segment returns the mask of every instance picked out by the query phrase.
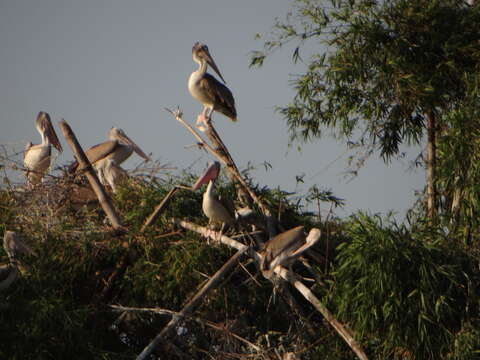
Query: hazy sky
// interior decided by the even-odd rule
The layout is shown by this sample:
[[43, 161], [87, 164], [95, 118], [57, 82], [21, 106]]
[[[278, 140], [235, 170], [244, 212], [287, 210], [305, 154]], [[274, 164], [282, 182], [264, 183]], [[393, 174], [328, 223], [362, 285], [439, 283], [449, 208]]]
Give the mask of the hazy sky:
[[[267, 34], [277, 17], [283, 18], [292, 4], [287, 0], [255, 1], [206, 0], [198, 1], [176, 0], [138, 1], [114, 0], [0, 0], [0, 144], [10, 144], [20, 151], [28, 141], [41, 142], [34, 125], [35, 116], [40, 110], [49, 112], [66, 151], [57, 160], [59, 164], [70, 162], [73, 157], [57, 125], [60, 118], [65, 118], [85, 148], [106, 140], [108, 130], [113, 126], [120, 127], [152, 157], [181, 169], [194, 164], [199, 171], [211, 159], [209, 155], [187, 146], [194, 143], [194, 138], [163, 109], [180, 105], [187, 121], [193, 122], [203, 107], [187, 93], [188, 75], [198, 67], [191, 59], [191, 47], [197, 40], [206, 43], [236, 100], [239, 122], [233, 123], [217, 113], [213, 118], [215, 126], [241, 169], [249, 162], [259, 166], [253, 174], [260, 184], [302, 194], [313, 184], [333, 191], [348, 202], [346, 210], [337, 212], [342, 217], [358, 209], [380, 212], [396, 209], [401, 217], [414, 200], [414, 191], [424, 188], [424, 174], [421, 169], [408, 173], [408, 159], [387, 166], [376, 156], [372, 157], [356, 179], [345, 178], [348, 153], [345, 146], [327, 137], [298, 151], [296, 147], [288, 148], [288, 135], [284, 120], [274, 110], [275, 106], [288, 103], [294, 94], [289, 84], [292, 75], [302, 73], [303, 65], [292, 66], [288, 49], [277, 53], [260, 69], [248, 69], [250, 51], [261, 48], [262, 42], [254, 39], [256, 33]], [[123, 166], [128, 169], [141, 161], [135, 154]], [[305, 174], [305, 184], [296, 185], [295, 175]], [[265, 172], [263, 161], [270, 163], [274, 167]], [[410, 160], [419, 149], [410, 153]]]

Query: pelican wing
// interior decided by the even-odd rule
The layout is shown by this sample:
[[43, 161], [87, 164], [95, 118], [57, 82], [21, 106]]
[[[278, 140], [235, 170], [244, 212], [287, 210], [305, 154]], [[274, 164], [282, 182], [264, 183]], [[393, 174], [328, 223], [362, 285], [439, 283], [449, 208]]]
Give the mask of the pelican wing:
[[87, 150], [85, 153], [88, 159], [92, 164], [104, 158], [114, 151], [115, 149], [118, 145], [118, 141], [116, 140], [110, 140], [96, 145]]
[[218, 111], [228, 117], [233, 121], [237, 121], [236, 120], [237, 115], [235, 107], [235, 102], [232, 94], [230, 90], [223, 84], [210, 74], [206, 73], [203, 78], [199, 81], [199, 85], [202, 90], [212, 101], [214, 105], [214, 110]]
[[262, 269], [268, 268], [268, 264], [272, 261], [279, 255], [287, 249], [293, 247], [298, 243], [298, 246], [300, 246], [303, 239], [305, 239], [304, 226], [298, 226], [294, 228], [277, 235], [268, 241], [265, 245], [265, 254], [262, 263]]

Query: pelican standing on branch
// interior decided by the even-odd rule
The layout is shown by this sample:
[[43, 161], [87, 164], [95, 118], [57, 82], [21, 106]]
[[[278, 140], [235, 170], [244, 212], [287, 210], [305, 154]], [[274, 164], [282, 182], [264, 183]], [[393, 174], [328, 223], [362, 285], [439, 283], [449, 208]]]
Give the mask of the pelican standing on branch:
[[24, 153], [24, 165], [27, 171], [26, 175], [28, 184], [33, 185], [40, 183], [45, 173], [50, 166], [51, 162], [51, 152], [52, 144], [61, 153], [63, 150], [52, 124], [48, 113], [42, 111], [38, 113], [35, 123], [36, 127], [42, 138], [42, 144], [33, 145], [30, 141], [26, 146]]
[[[112, 160], [115, 165], [119, 165], [130, 157], [134, 151], [141, 157], [147, 161], [150, 159], [135, 142], [126, 135], [123, 130], [115, 127], [112, 127], [109, 132], [109, 140], [92, 147], [85, 152], [86, 155], [91, 164], [96, 168], [105, 165], [102, 160], [107, 159]], [[70, 171], [76, 171], [79, 162], [75, 161], [70, 167]]]
[[13, 231], [5, 231], [3, 242], [3, 246], [6, 253], [9, 259], [9, 263], [7, 264], [0, 265], [0, 292], [6, 289], [14, 282], [18, 275], [19, 271], [19, 262], [17, 259], [17, 255], [21, 253], [28, 254], [35, 254], [24, 242], [21, 236], [17, 233]]
[[211, 120], [211, 116], [214, 111], [220, 112], [234, 122], [237, 121], [237, 115], [234, 98], [230, 90], [223, 84], [210, 74], [206, 72], [208, 64], [216, 72], [224, 83], [226, 83], [224, 79], [210, 54], [207, 46], [196, 41], [192, 49], [192, 57], [195, 62], [199, 64], [199, 68], [190, 75], [188, 83], [188, 87], [190, 94], [204, 106], [202, 113], [197, 117], [197, 127], [201, 122], [205, 123]]
[[316, 243], [317, 243], [321, 235], [321, 231], [317, 228], [312, 228], [307, 236], [305, 233], [303, 226], [298, 226], [289, 230], [277, 235], [269, 240], [264, 246], [262, 253], [262, 258], [260, 268], [265, 277], [270, 278], [274, 270], [278, 266], [287, 266], [291, 271], [291, 267], [295, 260], [304, 252]]
[[206, 183], [209, 183], [203, 196], [202, 207], [204, 214], [208, 217], [210, 222], [218, 223], [222, 224], [222, 233], [226, 226], [234, 226], [235, 222], [234, 218], [219, 200], [214, 193], [214, 182], [218, 176], [220, 171], [220, 163], [216, 161], [210, 165], [204, 173], [193, 186], [192, 189], [196, 190]]

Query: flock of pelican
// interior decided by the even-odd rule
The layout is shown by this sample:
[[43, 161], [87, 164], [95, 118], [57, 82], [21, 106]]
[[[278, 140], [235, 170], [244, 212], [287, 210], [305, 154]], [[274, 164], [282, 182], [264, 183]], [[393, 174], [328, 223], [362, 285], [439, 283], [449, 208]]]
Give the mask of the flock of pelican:
[[[203, 105], [203, 109], [197, 118], [196, 124], [200, 129], [203, 124], [208, 124], [214, 111], [219, 112], [234, 122], [238, 120], [234, 99], [230, 90], [224, 85], [225, 81], [211, 55], [207, 46], [197, 42], [192, 49], [192, 58], [199, 66], [197, 70], [192, 72], [188, 81], [188, 88], [191, 95]], [[109, 132], [109, 140], [88, 149], [85, 154], [96, 170], [102, 184], [110, 186], [115, 193], [118, 180], [126, 176], [126, 172], [119, 166], [135, 152], [148, 162], [149, 158], [137, 144], [126, 135], [122, 129], [112, 127]], [[277, 266], [291, 266], [295, 259], [312, 246], [320, 239], [320, 230], [314, 228], [306, 235], [303, 226], [299, 226], [284, 232], [272, 238], [263, 246], [261, 268], [262, 272], [269, 277]], [[41, 144], [36, 145], [28, 144], [24, 153], [24, 166], [26, 170], [27, 185], [32, 186], [38, 185], [51, 165], [52, 146], [62, 153], [62, 147], [52, 125], [49, 115], [45, 112], [39, 112], [36, 121], [36, 127], [42, 138]], [[210, 223], [216, 223], [222, 226], [222, 232], [228, 227], [235, 226], [235, 218], [215, 195], [214, 184], [220, 172], [220, 166], [219, 162], [214, 162], [197, 181], [193, 187], [193, 191], [198, 189], [204, 184], [208, 184], [203, 196], [202, 209]], [[15, 233], [6, 231], [4, 241], [4, 247], [10, 260], [9, 264], [0, 268], [0, 289], [8, 287], [18, 274], [18, 263], [15, 256], [18, 252], [30, 252], [23, 242]], [[219, 75], [223, 83], [207, 72], [208, 65]], [[74, 173], [77, 169], [78, 163], [74, 161], [69, 170]]]

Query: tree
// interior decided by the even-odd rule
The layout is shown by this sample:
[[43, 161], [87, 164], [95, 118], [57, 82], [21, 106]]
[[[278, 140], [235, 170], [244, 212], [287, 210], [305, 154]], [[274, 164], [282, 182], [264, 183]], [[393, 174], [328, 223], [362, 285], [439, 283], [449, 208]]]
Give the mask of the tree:
[[323, 128], [332, 128], [340, 136], [379, 151], [385, 162], [398, 153], [400, 144], [419, 144], [426, 134], [427, 212], [432, 221], [436, 207], [435, 177], [437, 136], [440, 130], [449, 126], [444, 115], [460, 105], [468, 95], [467, 88], [479, 79], [480, 41], [480, 8], [458, 0], [401, 0], [385, 1], [363, 0], [358, 1], [330, 0], [328, 6], [321, 0], [295, 0], [293, 11], [284, 22], [277, 22], [272, 39], [265, 42], [263, 51], [254, 52], [250, 65], [262, 65], [267, 56], [290, 41], [298, 42], [292, 55], [295, 62], [300, 59], [300, 50], [321, 44], [310, 59], [305, 73], [294, 79], [296, 94], [292, 102], [279, 110], [288, 123], [291, 140], [303, 142], [321, 137]]

